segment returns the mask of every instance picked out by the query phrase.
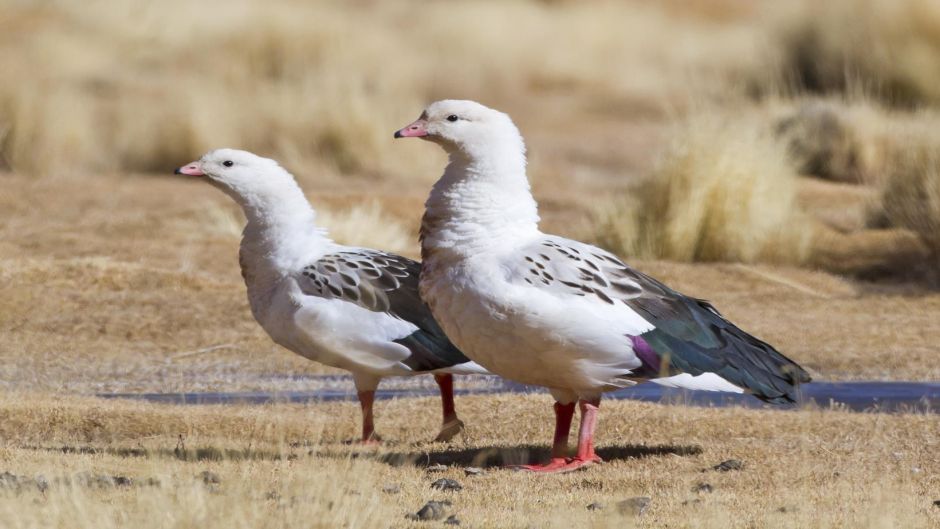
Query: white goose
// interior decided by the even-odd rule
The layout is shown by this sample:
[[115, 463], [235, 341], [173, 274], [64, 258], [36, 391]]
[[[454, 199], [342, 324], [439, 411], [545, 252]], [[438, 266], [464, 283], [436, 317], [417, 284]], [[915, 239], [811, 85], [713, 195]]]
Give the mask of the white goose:
[[[707, 302], [685, 296], [635, 270], [607, 251], [576, 241], [542, 233], [538, 228], [539, 217], [526, 174], [525, 147], [520, 133], [507, 115], [471, 101], [446, 100], [431, 104], [415, 122], [396, 132], [394, 137], [418, 137], [439, 144], [449, 155], [449, 163], [430, 193], [422, 226], [422, 252], [421, 295], [451, 340], [472, 359], [494, 373], [524, 383], [548, 387], [555, 400], [556, 427], [550, 462], [522, 467], [530, 470], [556, 472], [573, 470], [600, 461], [592, 446], [601, 393], [651, 379], [668, 386], [741, 392], [745, 389], [767, 402], [789, 402], [795, 398], [795, 386], [810, 379], [804, 370], [767, 344], [737, 328]], [[576, 456], [566, 458], [568, 437], [576, 399], [580, 402], [581, 422]]]
[[362, 409], [362, 442], [376, 441], [372, 402], [381, 377], [433, 373], [441, 392], [444, 422], [436, 440], [447, 441], [464, 428], [454, 409], [452, 373], [487, 373], [467, 358], [448, 340], [418, 295], [419, 262], [377, 250], [343, 246], [329, 239], [325, 230], [315, 225], [315, 212], [291, 174], [273, 161], [242, 150], [222, 149], [209, 152], [199, 160], [177, 169], [175, 173], [201, 177], [239, 202], [247, 219], [238, 255], [253, 316], [276, 343], [306, 358], [352, 372]]

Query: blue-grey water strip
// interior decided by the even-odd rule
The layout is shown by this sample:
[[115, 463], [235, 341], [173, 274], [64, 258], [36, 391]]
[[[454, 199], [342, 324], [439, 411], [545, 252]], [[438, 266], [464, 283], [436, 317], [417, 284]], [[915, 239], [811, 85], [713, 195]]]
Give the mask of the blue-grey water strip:
[[[829, 382], [821, 381], [804, 385], [800, 388], [801, 400], [797, 407], [812, 405], [827, 408], [833, 407], [857, 411], [874, 412], [904, 412], [937, 413], [940, 408], [940, 382], [901, 382], [873, 381]], [[140, 393], [102, 393], [97, 396], [104, 398], [125, 398], [172, 404], [262, 404], [278, 402], [300, 403], [356, 400], [356, 394], [350, 377], [341, 375], [304, 376], [310, 381], [312, 389], [299, 391], [268, 392]], [[604, 399], [626, 399], [673, 404], [713, 407], [781, 408], [768, 405], [749, 395], [699, 391], [678, 390], [647, 383], [605, 394]], [[491, 376], [459, 377], [456, 395], [477, 395], [511, 393], [531, 393], [543, 391], [539, 388], [515, 383]], [[379, 399], [426, 397], [438, 395], [436, 385], [425, 383], [389, 384], [394, 387], [380, 388], [375, 395]]]

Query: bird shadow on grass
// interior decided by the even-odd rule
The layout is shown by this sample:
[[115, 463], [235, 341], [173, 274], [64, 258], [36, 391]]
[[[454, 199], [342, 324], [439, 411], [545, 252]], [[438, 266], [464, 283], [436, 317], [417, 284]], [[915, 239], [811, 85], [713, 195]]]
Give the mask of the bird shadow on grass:
[[[499, 467], [508, 465], [531, 464], [546, 461], [550, 456], [550, 451], [547, 446], [527, 445], [508, 447], [459, 448], [424, 451], [375, 452], [352, 452], [311, 451], [311, 456], [371, 459], [377, 460], [392, 466], [405, 466], [428, 467], [435, 465], [474, 467]], [[605, 461], [637, 459], [666, 455], [693, 456], [702, 453], [702, 447], [691, 445], [618, 445], [597, 448], [596, 452]]]

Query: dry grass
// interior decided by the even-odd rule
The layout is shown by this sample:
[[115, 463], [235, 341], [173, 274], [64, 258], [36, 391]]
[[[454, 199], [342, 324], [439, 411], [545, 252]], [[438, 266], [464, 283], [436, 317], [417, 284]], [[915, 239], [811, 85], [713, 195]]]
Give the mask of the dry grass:
[[[428, 101], [440, 97], [472, 97], [496, 105], [535, 99], [537, 105], [556, 105], [580, 112], [589, 104], [601, 115], [616, 111], [617, 101], [632, 107], [649, 107], [685, 91], [690, 78], [712, 87], [724, 63], [747, 61], [740, 51], [755, 30], [747, 25], [748, 9], [717, 21], [708, 16], [676, 18], [669, 9], [647, 1], [548, 4], [526, 1], [504, 3], [458, 2], [438, 3], [247, 1], [234, 4], [217, 0], [195, 3], [176, 0], [153, 5], [142, 0], [117, 7], [106, 1], [33, 3], [5, 0], [0, 5], [0, 62], [11, 81], [0, 88], [0, 124], [7, 133], [0, 149], [3, 158], [17, 170], [33, 174], [78, 174], [101, 170], [161, 171], [214, 147], [234, 146], [276, 156], [289, 165], [343, 174], [404, 176], [439, 170], [439, 159], [389, 142], [391, 131], [415, 116]], [[662, 40], [679, 35], [683, 40], [667, 47]], [[544, 42], [560, 43], [546, 55]], [[520, 36], [507, 44], [505, 34]], [[402, 150], [416, 154], [403, 159]]]
[[924, 277], [934, 285], [940, 285], [940, 145], [928, 129], [924, 128], [917, 133], [906, 135], [906, 148], [898, 154], [887, 173], [877, 205], [873, 210], [870, 222], [877, 227], [891, 227], [909, 230], [918, 236], [927, 250], [922, 260], [906, 263], [905, 271], [908, 275]]
[[[379, 403], [379, 425], [391, 441], [377, 451], [346, 446], [342, 441], [355, 435], [356, 404], [180, 407], [88, 399], [61, 400], [41, 394], [5, 394], [1, 395], [0, 470], [23, 476], [43, 475], [51, 484], [46, 492], [0, 490], [0, 511], [7, 527], [201, 527], [424, 527], [429, 522], [407, 522], [404, 517], [432, 499], [452, 501], [450, 511], [469, 527], [817, 527], [929, 527], [940, 521], [940, 512], [934, 505], [940, 472], [936, 432], [940, 424], [936, 415], [883, 415], [811, 410], [792, 412], [728, 409], [702, 409], [631, 402], [605, 402], [599, 429], [599, 451], [609, 462], [583, 472], [560, 476], [534, 476], [490, 467], [482, 477], [464, 477], [462, 467], [542, 457], [550, 423], [550, 400], [546, 395], [460, 398], [458, 405], [470, 429], [452, 445], [417, 443], [435, 429], [434, 399], [409, 399]], [[128, 476], [136, 484], [123, 487], [90, 487], [77, 484], [82, 473]], [[639, 518], [618, 515], [613, 503], [634, 496], [651, 496], [649, 511]], [[433, 491], [428, 485], [440, 476], [459, 480], [465, 488], [459, 492]], [[746, 462], [742, 471], [722, 473], [703, 470], [732, 457]], [[422, 467], [439, 462], [454, 466], [441, 474], [427, 474]], [[198, 475], [207, 469], [220, 477], [218, 486], [206, 486]], [[692, 491], [700, 482], [713, 486], [711, 494]], [[608, 507], [590, 512], [585, 506], [596, 501]], [[56, 483], [66, 477], [73, 485]]]
[[[302, 375], [336, 372], [275, 347], [250, 317], [235, 256], [242, 217], [228, 197], [196, 180], [122, 173], [166, 172], [211, 148], [231, 145], [275, 157], [295, 173], [337, 240], [413, 254], [420, 207], [445, 158], [425, 144], [392, 142], [390, 134], [433, 98], [469, 96], [511, 113], [527, 138], [533, 179], [546, 230], [583, 238], [598, 197], [631, 196], [662, 206], [631, 224], [621, 207], [600, 234], [639, 268], [692, 295], [712, 300], [725, 314], [810, 369], [818, 379], [939, 379], [940, 295], [917, 286], [878, 286], [784, 265], [634, 261], [635, 253], [687, 260], [802, 262], [811, 226], [830, 263], [905, 261], [933, 228], [932, 158], [907, 144], [908, 135], [937, 122], [932, 115], [883, 110], [866, 98], [826, 101], [823, 112], [798, 110], [803, 100], [765, 99], [745, 108], [734, 85], [742, 71], [761, 78], [806, 64], [791, 59], [762, 62], [761, 39], [785, 33], [779, 9], [741, 0], [672, 1], [349, 2], [285, 0], [43, 3], [0, 0], [0, 67], [11, 81], [0, 86], [0, 163], [15, 170], [0, 175], [0, 472], [49, 478], [47, 491], [0, 489], [0, 519], [9, 527], [421, 527], [403, 518], [429, 499], [449, 499], [465, 527], [931, 527], [938, 520], [937, 416], [689, 408], [606, 401], [598, 439], [610, 463], [583, 473], [543, 478], [493, 469], [478, 478], [465, 478], [459, 466], [545, 454], [551, 411], [546, 395], [471, 397], [457, 403], [470, 431], [453, 446], [417, 443], [437, 430], [437, 403], [428, 398], [379, 403], [377, 426], [390, 443], [375, 452], [341, 444], [356, 435], [356, 404], [176, 407], [92, 399], [93, 392], [305, 390]], [[839, 19], [848, 2], [796, 6], [793, 27], [811, 27], [821, 70], [853, 65], [847, 86], [834, 73], [824, 91], [854, 86], [894, 102], [937, 101], [928, 61], [936, 58], [934, 7], [923, 0], [873, 1]], [[645, 494], [654, 500], [639, 520], [584, 506]], [[432, 492], [422, 462], [455, 463], [443, 475], [463, 482], [462, 493]], [[129, 476], [131, 487], [86, 487], [75, 476], [82, 472]], [[890, 229], [866, 230], [865, 210], [881, 200]], [[701, 472], [731, 456], [747, 462], [741, 473]], [[862, 185], [797, 179], [796, 169]], [[221, 475], [221, 485], [207, 487], [196, 475], [206, 469]], [[779, 137], [773, 126], [789, 115], [798, 121]], [[716, 487], [711, 495], [691, 492], [703, 480]], [[677, 133], [666, 118], [674, 113], [686, 127]]]
[[331, 238], [343, 244], [383, 249], [392, 252], [413, 255], [416, 250], [416, 244], [412, 232], [399, 220], [388, 216], [379, 203], [374, 200], [365, 204], [337, 210], [325, 210], [318, 213], [318, 222], [328, 229]]
[[826, 93], [851, 93], [857, 86], [889, 103], [909, 106], [937, 104], [940, 100], [940, 71], [937, 67], [937, 58], [940, 53], [940, 6], [933, 0], [839, 0], [826, 2], [803, 1], [786, 5], [789, 20], [774, 19], [769, 30], [776, 33], [771, 45], [772, 62], [778, 64], [780, 77], [786, 85], [797, 90]]
[[889, 151], [897, 145], [891, 137], [892, 114], [880, 108], [870, 100], [862, 98], [848, 101], [808, 99], [802, 101], [777, 103], [787, 109], [776, 125], [777, 132], [788, 144], [790, 155], [801, 174], [813, 176], [838, 182], [871, 184], [880, 181], [888, 163]]
[[[781, 118], [776, 128], [781, 137], [788, 142], [791, 156], [805, 174], [826, 179], [861, 185], [854, 189], [804, 183], [799, 202], [813, 211], [815, 217], [836, 233], [824, 233], [813, 249], [813, 262], [835, 271], [848, 271], [870, 277], [887, 275], [901, 278], [926, 280], [935, 286], [938, 282], [940, 243], [936, 235], [940, 232], [940, 162], [937, 155], [940, 146], [934, 137], [940, 121], [935, 111], [923, 110], [910, 112], [884, 109], [871, 100], [861, 99], [845, 101], [812, 99], [801, 103], [776, 102]], [[843, 211], [839, 215], [825, 206], [825, 202]], [[846, 245], [856, 249], [845, 251]]]
[[632, 197], [634, 205], [624, 213], [617, 210], [602, 210], [598, 238], [601, 244], [624, 254], [684, 261], [721, 261], [799, 263], [807, 258], [813, 227], [798, 208], [796, 172], [789, 161], [785, 144], [774, 136], [761, 120], [704, 114], [694, 115], [677, 127], [672, 143], [649, 179], [637, 186]]
[[[92, 393], [102, 391], [193, 391], [290, 389], [282, 375], [335, 372], [276, 347], [250, 317], [236, 255], [241, 218], [230, 199], [201, 181], [168, 177], [98, 176], [93, 186], [81, 181], [54, 179], [34, 180], [6, 174], [0, 194], [0, 383], [6, 389]], [[729, 264], [699, 265], [637, 260], [627, 254], [630, 263], [691, 295], [709, 299], [745, 328], [770, 341], [824, 379], [939, 379], [936, 343], [940, 336], [940, 295], [892, 288], [882, 290], [818, 272], [756, 265], [743, 268]], [[420, 204], [426, 191], [416, 184], [407, 194], [400, 188], [384, 191], [371, 186], [336, 196], [333, 183], [309, 180], [306, 191], [321, 210], [338, 212], [379, 199], [383, 217], [362, 234], [347, 230], [349, 242], [365, 242], [391, 225], [401, 225], [415, 241]], [[543, 211], [547, 223], [563, 227], [569, 207], [556, 206], [557, 213]], [[764, 278], [767, 273], [787, 278], [783, 283]]]

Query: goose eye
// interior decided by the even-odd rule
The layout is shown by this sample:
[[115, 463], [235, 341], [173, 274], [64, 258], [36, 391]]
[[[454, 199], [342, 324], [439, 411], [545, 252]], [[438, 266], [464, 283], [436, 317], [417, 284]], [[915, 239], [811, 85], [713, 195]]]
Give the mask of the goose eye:
[[230, 160], [227, 160], [222, 162], [222, 165], [226, 167], [232, 167], [234, 164], [234, 162]]
[[454, 122], [458, 120], [459, 119], [457, 115], [448, 115], [446, 119], [451, 122]]

